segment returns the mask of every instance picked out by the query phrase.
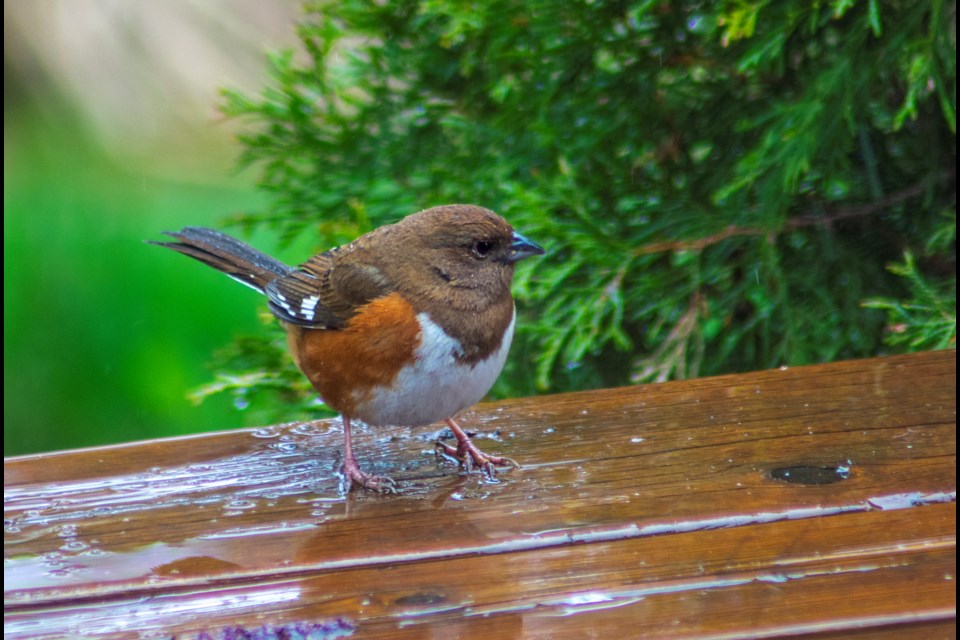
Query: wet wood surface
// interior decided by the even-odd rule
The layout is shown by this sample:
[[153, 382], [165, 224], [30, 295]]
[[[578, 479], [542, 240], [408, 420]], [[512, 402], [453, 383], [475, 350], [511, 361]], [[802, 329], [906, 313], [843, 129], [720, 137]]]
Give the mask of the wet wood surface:
[[661, 384], [515, 400], [477, 406], [461, 417], [482, 449], [512, 457], [524, 465], [492, 483], [435, 458], [431, 429], [358, 430], [355, 447], [367, 470], [393, 476], [401, 494], [341, 493], [336, 470], [342, 435], [338, 421], [299, 423], [118, 446], [5, 459], [5, 638], [64, 637], [226, 638], [257, 630], [263, 638], [308, 637], [405, 638], [768, 637], [792, 634], [820, 638], [954, 638], [956, 589], [956, 351], [942, 351]]

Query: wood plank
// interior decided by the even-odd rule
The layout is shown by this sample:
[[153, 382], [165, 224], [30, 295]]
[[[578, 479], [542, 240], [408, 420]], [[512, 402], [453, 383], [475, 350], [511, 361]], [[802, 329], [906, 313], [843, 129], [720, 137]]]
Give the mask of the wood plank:
[[[132, 615], [144, 606], [137, 597], [69, 603], [8, 614], [7, 631], [100, 629], [103, 634], [160, 631], [188, 636], [232, 626], [255, 628], [267, 619], [274, 625], [345, 618], [361, 638], [419, 638], [427, 627], [438, 637], [471, 637], [493, 633], [495, 637], [621, 637], [625, 628], [647, 637], [766, 637], [831, 630], [943, 623], [955, 615], [956, 504], [949, 503], [891, 512], [876, 511], [761, 525], [523, 551], [496, 556], [464, 556], [381, 567], [359, 567], [318, 572], [290, 578], [156, 596], [150, 600], [151, 616]], [[825, 608], [832, 613], [827, 623], [823, 618]], [[904, 612], [905, 597], [911, 606]]]
[[[608, 628], [649, 619], [653, 636], [689, 607], [702, 608], [705, 628], [681, 627], [692, 635], [735, 633], [739, 618], [793, 633], [827, 633], [829, 629], [952, 629], [955, 582], [944, 573], [955, 559], [956, 426], [956, 352], [946, 351], [479, 405], [462, 419], [485, 449], [511, 455], [525, 465], [491, 484], [435, 461], [427, 430], [371, 431], [358, 437], [359, 455], [369, 469], [402, 480], [402, 496], [340, 495], [334, 474], [341, 440], [337, 421], [273, 427], [5, 460], [5, 629], [36, 623], [37, 617], [119, 615], [149, 595], [155, 616], [168, 609], [185, 611], [202, 625], [350, 618], [372, 637], [413, 637], [422, 618], [446, 634], [508, 631], [519, 621], [530, 636], [565, 629]], [[233, 598], [250, 604], [242, 615], [215, 608], [201, 615], [192, 607]], [[574, 595], [595, 590], [614, 600], [578, 603], [572, 616], [559, 616]], [[784, 558], [794, 558], [802, 579], [773, 580]], [[734, 607], [734, 603], [768, 602], [780, 616], [767, 622], [762, 612]], [[786, 470], [809, 481], [834, 480], [828, 484], [793, 484], [776, 478]], [[893, 593], [907, 585], [917, 597], [913, 603]], [[334, 598], [339, 585], [355, 585], [354, 592]], [[846, 610], [840, 604], [864, 598], [869, 603]], [[296, 591], [295, 604], [270, 600]], [[517, 610], [482, 609], [509, 601]], [[658, 557], [657, 548], [676, 555], [673, 563]], [[430, 599], [438, 587], [446, 589], [442, 603]], [[411, 602], [437, 611], [409, 610]]]

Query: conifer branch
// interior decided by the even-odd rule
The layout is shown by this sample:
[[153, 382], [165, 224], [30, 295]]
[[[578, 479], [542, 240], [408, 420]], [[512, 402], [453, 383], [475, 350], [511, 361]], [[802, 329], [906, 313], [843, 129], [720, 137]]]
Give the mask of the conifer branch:
[[[672, 251], [701, 251], [708, 247], [733, 237], [744, 236], [769, 236], [771, 241], [779, 232], [817, 225], [830, 225], [841, 220], [878, 214], [891, 207], [923, 194], [929, 188], [931, 181], [927, 179], [891, 194], [874, 202], [865, 204], [839, 207], [825, 215], [805, 215], [787, 219], [780, 230], [767, 229], [756, 227], [739, 227], [732, 225], [714, 234], [693, 240], [666, 241], [651, 243], [638, 248], [634, 252], [635, 256]], [[945, 171], [938, 178], [943, 181], [954, 173]]]

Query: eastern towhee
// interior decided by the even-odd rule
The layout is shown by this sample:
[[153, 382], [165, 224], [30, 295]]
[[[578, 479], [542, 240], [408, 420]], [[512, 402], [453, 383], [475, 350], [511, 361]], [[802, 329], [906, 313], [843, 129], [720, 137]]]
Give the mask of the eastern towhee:
[[353, 418], [374, 426], [420, 426], [444, 419], [458, 441], [456, 448], [440, 444], [444, 453], [456, 457], [467, 470], [476, 467], [492, 477], [496, 466], [517, 464], [510, 459], [481, 453], [453, 417], [485, 396], [503, 368], [514, 332], [515, 310], [510, 288], [516, 261], [545, 253], [541, 247], [515, 232], [505, 220], [488, 209], [470, 205], [448, 205], [428, 209], [372, 231], [346, 245], [318, 254], [295, 269], [225, 234], [207, 228], [187, 227], [178, 232], [164, 232], [177, 241], [156, 243], [195, 258], [266, 295], [272, 312], [283, 324], [293, 358], [327, 405], [342, 414], [345, 442], [342, 472], [346, 481], [372, 490], [393, 491], [394, 482], [386, 477], [370, 475], [360, 469], [352, 449], [350, 426]]

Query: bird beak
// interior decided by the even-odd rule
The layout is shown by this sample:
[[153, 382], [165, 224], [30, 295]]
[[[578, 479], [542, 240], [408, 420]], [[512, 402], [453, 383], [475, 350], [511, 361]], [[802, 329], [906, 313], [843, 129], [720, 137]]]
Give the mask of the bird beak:
[[525, 258], [537, 255], [542, 255], [545, 253], [544, 249], [537, 244], [529, 240], [519, 233], [513, 232], [512, 241], [510, 252], [507, 258], [507, 262], [511, 264]]

